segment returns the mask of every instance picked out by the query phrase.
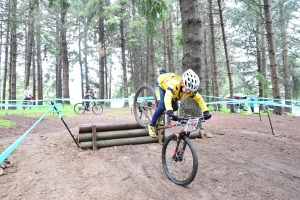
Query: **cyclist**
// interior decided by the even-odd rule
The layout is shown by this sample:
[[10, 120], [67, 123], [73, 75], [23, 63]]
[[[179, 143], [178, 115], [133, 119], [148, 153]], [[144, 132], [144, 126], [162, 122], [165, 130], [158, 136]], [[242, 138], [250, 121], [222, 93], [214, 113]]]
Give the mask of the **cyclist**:
[[154, 114], [152, 120], [148, 126], [149, 136], [153, 138], [157, 138], [156, 133], [155, 124], [160, 115], [167, 109], [167, 115], [174, 121], [178, 121], [178, 116], [173, 113], [178, 110], [178, 101], [182, 101], [189, 97], [193, 98], [194, 101], [197, 102], [203, 113], [204, 119], [210, 119], [211, 115], [208, 110], [207, 106], [202, 97], [197, 91], [199, 87], [200, 83], [199, 77], [197, 75], [193, 70], [189, 69], [183, 73], [182, 77], [173, 73], [164, 73], [159, 75], [155, 84], [155, 88], [157, 100], [157, 109]]
[[[83, 99], [87, 99], [94, 98], [92, 94], [92, 91], [90, 90], [89, 89], [86, 95], [85, 95]], [[85, 101], [86, 107], [85, 105], [85, 110], [87, 111], [91, 111], [88, 109], [89, 107], [90, 102], [89, 101]]]

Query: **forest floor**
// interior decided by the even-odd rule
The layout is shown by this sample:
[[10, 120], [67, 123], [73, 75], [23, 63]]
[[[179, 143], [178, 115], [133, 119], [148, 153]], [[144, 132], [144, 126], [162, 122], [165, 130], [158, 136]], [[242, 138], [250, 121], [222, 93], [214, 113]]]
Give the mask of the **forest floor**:
[[[156, 143], [108, 147], [95, 150], [77, 148], [76, 145], [62, 121], [56, 114], [50, 114], [35, 127], [1, 165], [0, 170], [0, 199], [99, 199], [134, 199], [138, 200], [183, 199], [220, 199], [224, 200], [243, 199], [276, 199], [285, 200], [300, 199], [300, 133], [299, 129], [300, 117], [294, 117], [285, 115], [281, 116], [270, 114], [271, 121], [274, 134], [272, 132], [268, 115], [249, 114], [245, 115], [237, 114], [221, 114], [212, 112], [212, 118], [203, 124], [205, 131], [212, 134], [212, 138], [192, 140], [197, 150], [199, 161], [198, 172], [193, 182], [185, 187], [179, 186], [170, 181], [164, 173], [161, 161], [161, 145]], [[130, 109], [119, 109], [105, 108], [102, 115], [97, 116], [89, 112], [71, 118], [62, 117], [73, 134], [78, 137], [78, 125], [99, 123], [103, 124], [136, 122]], [[33, 125], [39, 118], [29, 118], [22, 115], [8, 115], [0, 117], [16, 122], [16, 126], [9, 129], [0, 127], [0, 152], [2, 152]]]

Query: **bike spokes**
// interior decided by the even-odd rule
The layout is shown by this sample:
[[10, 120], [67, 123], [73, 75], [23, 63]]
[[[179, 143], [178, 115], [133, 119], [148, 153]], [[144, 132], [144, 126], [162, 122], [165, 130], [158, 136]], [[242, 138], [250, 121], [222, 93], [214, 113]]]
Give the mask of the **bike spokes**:
[[81, 114], [85, 112], [85, 106], [81, 103], [77, 103], [76, 105], [75, 103], [74, 110], [76, 113]]
[[191, 142], [190, 142], [189, 138], [185, 137], [181, 139], [178, 145], [178, 148], [176, 148], [177, 144], [177, 140], [175, 135], [170, 135], [167, 139], [164, 144], [162, 154], [162, 160], [164, 169], [166, 173], [170, 180], [179, 185], [186, 185], [192, 182], [197, 172], [198, 162], [196, 152], [193, 147]]
[[95, 103], [92, 108], [93, 113], [97, 115], [99, 115], [103, 112], [103, 108], [100, 103]]
[[133, 107], [134, 116], [135, 116], [137, 122], [142, 126], [146, 126], [151, 122], [155, 107], [154, 108], [155, 102], [155, 92], [152, 86], [148, 85], [146, 85], [141, 87], [137, 90], [137, 91], [134, 98]]

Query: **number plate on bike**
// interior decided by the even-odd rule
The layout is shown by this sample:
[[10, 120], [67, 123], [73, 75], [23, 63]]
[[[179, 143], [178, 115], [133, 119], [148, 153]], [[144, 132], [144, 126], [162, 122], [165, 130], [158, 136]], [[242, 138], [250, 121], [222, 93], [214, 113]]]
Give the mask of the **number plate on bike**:
[[184, 131], [189, 132], [195, 131], [199, 121], [199, 118], [194, 118], [196, 119], [190, 119], [188, 120], [186, 125]]

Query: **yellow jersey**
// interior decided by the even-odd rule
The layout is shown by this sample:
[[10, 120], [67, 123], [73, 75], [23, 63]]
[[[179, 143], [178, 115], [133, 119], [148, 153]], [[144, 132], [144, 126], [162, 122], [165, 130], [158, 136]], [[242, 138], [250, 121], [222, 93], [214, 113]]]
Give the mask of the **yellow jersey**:
[[164, 90], [165, 90], [164, 104], [165, 104], [166, 110], [173, 110], [171, 102], [173, 98], [179, 101], [182, 101], [189, 97], [193, 98], [193, 100], [197, 102], [203, 113], [204, 112], [208, 110], [208, 109], [201, 95], [197, 92], [193, 92], [191, 91], [190, 93], [186, 94], [181, 91], [181, 84], [182, 80], [181, 76], [178, 75], [173, 73], [167, 73], [159, 75], [157, 81], [158, 81], [158, 85]]

